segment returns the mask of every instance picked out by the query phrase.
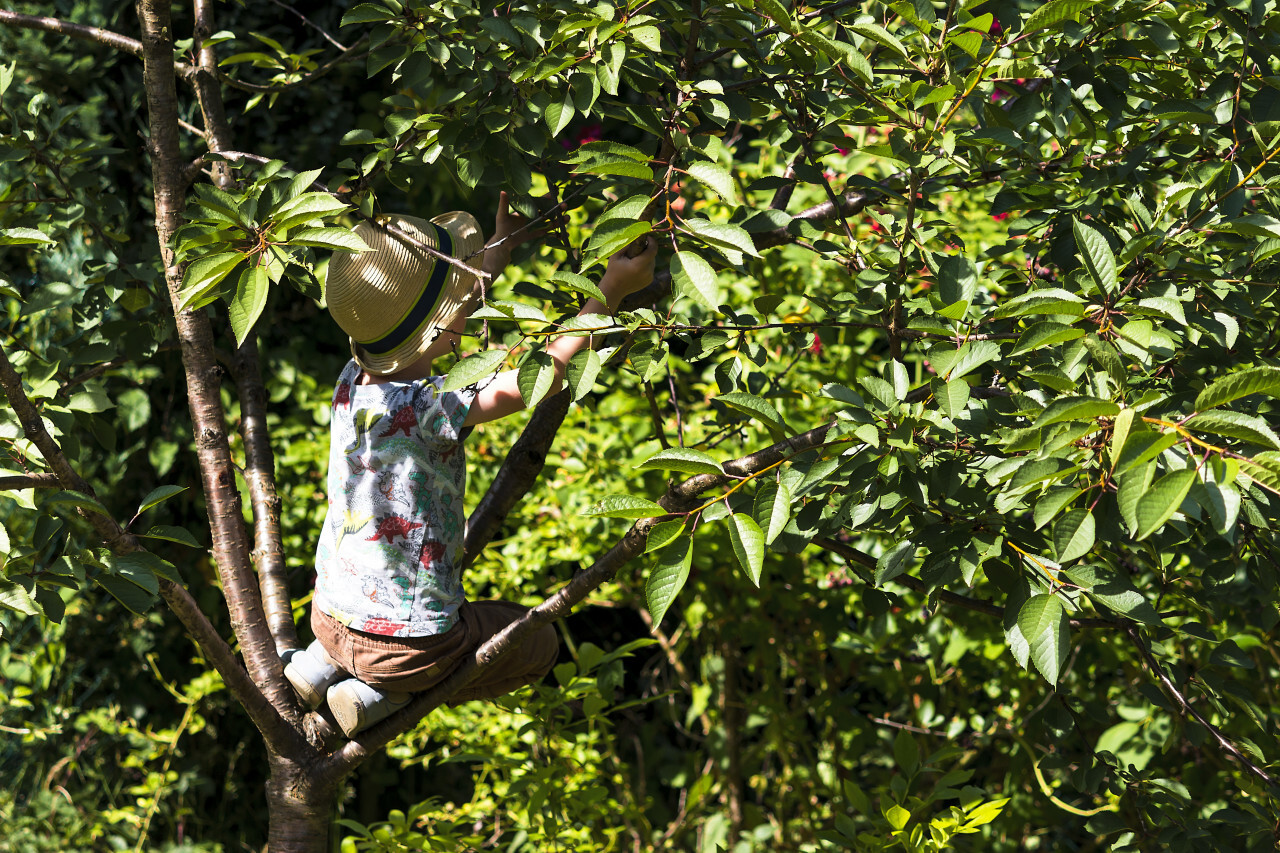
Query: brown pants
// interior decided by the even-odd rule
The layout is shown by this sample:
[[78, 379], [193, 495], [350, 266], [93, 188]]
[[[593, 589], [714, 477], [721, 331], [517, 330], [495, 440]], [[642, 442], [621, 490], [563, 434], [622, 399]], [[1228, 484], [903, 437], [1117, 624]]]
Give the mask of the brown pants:
[[[352, 675], [369, 685], [383, 690], [417, 692], [429, 689], [442, 681], [483, 643], [528, 611], [522, 606], [497, 600], [463, 603], [458, 612], [459, 619], [453, 628], [443, 634], [420, 637], [391, 637], [352, 630], [316, 608], [312, 608], [311, 625], [316, 636], [332, 660]], [[474, 699], [495, 698], [541, 679], [554, 665], [558, 652], [558, 638], [553, 627], [545, 624], [522, 643], [499, 658], [477, 678], [450, 698], [450, 704]]]

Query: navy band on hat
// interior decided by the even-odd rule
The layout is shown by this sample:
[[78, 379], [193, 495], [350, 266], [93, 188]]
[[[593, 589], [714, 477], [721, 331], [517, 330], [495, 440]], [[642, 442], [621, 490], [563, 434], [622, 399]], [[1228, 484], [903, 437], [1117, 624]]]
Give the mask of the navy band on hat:
[[[396, 325], [384, 335], [372, 341], [356, 341], [367, 352], [376, 356], [389, 352], [411, 337], [431, 315], [438, 304], [441, 292], [451, 264], [439, 258], [433, 257], [433, 269], [417, 300]], [[453, 254], [452, 238], [448, 231], [435, 223], [431, 223], [436, 232], [438, 250], [449, 257]]]

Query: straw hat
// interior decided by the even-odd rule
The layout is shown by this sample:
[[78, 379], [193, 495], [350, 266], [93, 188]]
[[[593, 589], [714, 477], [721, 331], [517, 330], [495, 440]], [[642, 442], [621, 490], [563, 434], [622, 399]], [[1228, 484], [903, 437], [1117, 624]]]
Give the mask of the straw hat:
[[[375, 374], [393, 373], [416, 361], [436, 338], [453, 324], [475, 284], [476, 277], [405, 242], [382, 228], [366, 221], [357, 226], [354, 232], [373, 250], [358, 254], [336, 253], [329, 265], [325, 290], [329, 313], [350, 337], [353, 356], [365, 371]], [[387, 216], [380, 219], [413, 236], [418, 241], [454, 258], [468, 259], [484, 246], [484, 237], [478, 222], [470, 213], [455, 211], [428, 220], [407, 216]]]

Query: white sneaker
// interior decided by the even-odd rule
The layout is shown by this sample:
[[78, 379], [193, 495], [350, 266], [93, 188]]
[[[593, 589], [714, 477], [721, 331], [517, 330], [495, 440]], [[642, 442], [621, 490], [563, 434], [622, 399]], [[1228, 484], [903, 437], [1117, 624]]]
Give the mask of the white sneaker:
[[281, 656], [286, 660], [284, 674], [298, 696], [308, 708], [313, 710], [323, 703], [327, 691], [331, 685], [349, 676], [346, 672], [334, 664], [328, 656], [319, 641], [314, 641], [307, 649], [294, 651]]
[[381, 721], [407, 705], [412, 698], [412, 693], [384, 691], [374, 688], [355, 678], [348, 678], [328, 688], [327, 696], [329, 707], [344, 733], [350, 738], [360, 731]]

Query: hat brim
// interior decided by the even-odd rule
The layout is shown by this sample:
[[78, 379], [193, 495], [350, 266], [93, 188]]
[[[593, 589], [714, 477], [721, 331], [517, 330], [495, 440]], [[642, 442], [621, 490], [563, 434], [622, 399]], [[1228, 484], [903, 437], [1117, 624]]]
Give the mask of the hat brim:
[[[379, 354], [370, 353], [352, 338], [351, 343], [352, 355], [363, 370], [371, 374], [384, 375], [402, 370], [421, 358], [440, 335], [452, 329], [467, 303], [477, 280], [476, 276], [451, 263], [446, 280], [435, 308], [409, 336], [392, 350]], [[477, 267], [480, 261], [474, 257], [484, 246], [484, 235], [474, 216], [464, 211], [454, 211], [432, 218], [430, 222], [447, 230], [453, 241], [453, 257], [465, 260], [468, 266]], [[420, 231], [425, 222], [414, 217], [394, 216], [389, 218], [392, 224], [405, 223]], [[411, 246], [410, 251], [426, 256], [422, 250]]]

